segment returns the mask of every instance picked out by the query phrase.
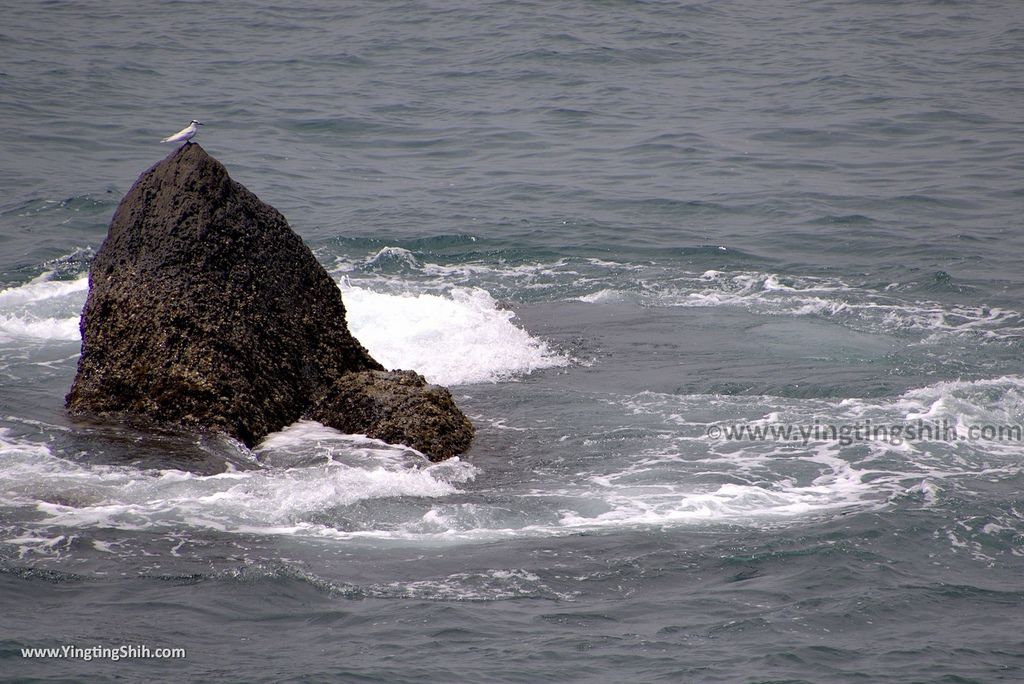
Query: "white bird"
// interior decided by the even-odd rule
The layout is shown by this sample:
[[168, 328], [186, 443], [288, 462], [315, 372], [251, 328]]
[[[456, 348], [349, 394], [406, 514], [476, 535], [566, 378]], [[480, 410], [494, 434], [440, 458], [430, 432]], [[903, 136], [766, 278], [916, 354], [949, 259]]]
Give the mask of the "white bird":
[[203, 125], [199, 120], [192, 120], [188, 126], [180, 131], [161, 140], [161, 142], [179, 142], [183, 141], [187, 142], [196, 135], [198, 126]]

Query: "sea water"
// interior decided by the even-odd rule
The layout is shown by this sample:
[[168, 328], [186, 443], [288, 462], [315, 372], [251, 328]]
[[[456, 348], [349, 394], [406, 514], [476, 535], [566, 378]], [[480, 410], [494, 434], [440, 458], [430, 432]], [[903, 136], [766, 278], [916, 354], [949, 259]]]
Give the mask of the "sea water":
[[[8, 680], [149, 681], [1012, 681], [1024, 678], [1024, 505], [1021, 500], [1024, 408], [1024, 274], [1018, 252], [1022, 230], [1022, 7], [1014, 2], [774, 2], [362, 3], [26, 3], [5, 9], [0, 41], [0, 669]], [[412, 450], [302, 421], [249, 448], [217, 435], [150, 432], [70, 420], [62, 404], [75, 372], [88, 269], [118, 201], [141, 172], [172, 151], [158, 142], [194, 117], [205, 122], [197, 139], [239, 181], [282, 212], [340, 286], [352, 331], [386, 367], [414, 369], [450, 389], [479, 432], [469, 453], [434, 465]], [[140, 648], [185, 648], [185, 658], [139, 657]], [[22, 649], [67, 647], [70, 657], [25, 658]]]

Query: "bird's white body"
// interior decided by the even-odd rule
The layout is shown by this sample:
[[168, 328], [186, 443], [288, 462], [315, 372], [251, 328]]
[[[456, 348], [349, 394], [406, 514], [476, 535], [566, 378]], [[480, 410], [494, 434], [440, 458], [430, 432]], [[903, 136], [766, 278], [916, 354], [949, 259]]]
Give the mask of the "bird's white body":
[[203, 125], [202, 123], [193, 119], [187, 127], [176, 133], [161, 140], [161, 142], [187, 142], [196, 135], [199, 125]]

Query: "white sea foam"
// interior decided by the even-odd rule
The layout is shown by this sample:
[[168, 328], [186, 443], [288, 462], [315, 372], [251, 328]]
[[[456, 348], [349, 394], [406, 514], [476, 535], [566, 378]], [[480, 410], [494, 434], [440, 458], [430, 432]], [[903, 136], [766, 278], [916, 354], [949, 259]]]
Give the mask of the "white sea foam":
[[950, 425], [960, 440], [969, 440], [975, 448], [983, 448], [987, 454], [1017, 455], [1024, 446], [1020, 438], [1024, 424], [1024, 378], [1017, 376], [1003, 376], [996, 378], [968, 381], [947, 381], [908, 391], [892, 403], [892, 409], [902, 412], [906, 421], [922, 420]]
[[372, 597], [389, 598], [414, 598], [424, 600], [487, 601], [542, 597], [563, 600], [574, 600], [576, 592], [555, 592], [536, 574], [520, 569], [492, 569], [477, 573], [456, 573], [443, 578], [372, 585], [362, 589], [362, 593]]
[[568, 358], [556, 352], [515, 324], [514, 312], [502, 308], [486, 291], [478, 288], [454, 288], [446, 294], [386, 294], [350, 284], [343, 287], [349, 326], [354, 336], [386, 367], [416, 370], [431, 382], [448, 385], [505, 380], [543, 368], [568, 365]]
[[12, 315], [0, 314], [0, 342], [7, 342], [15, 339], [30, 338], [49, 340], [61, 340], [72, 341], [80, 338], [79, 317], [57, 318], [35, 318], [30, 315]]
[[604, 303], [625, 301], [627, 297], [626, 293], [615, 289], [605, 288], [588, 294], [579, 296], [577, 300], [586, 303]]
[[87, 291], [88, 287], [88, 277], [84, 275], [73, 280], [55, 281], [50, 279], [53, 274], [49, 272], [43, 274], [24, 284], [0, 290], [0, 307], [12, 307], [17, 305], [63, 297], [72, 294]]
[[73, 280], [59, 281], [51, 280], [53, 273], [44, 274], [22, 285], [11, 287], [0, 291], [0, 344], [19, 339], [69, 341], [79, 339], [79, 316], [88, 288], [88, 277], [83, 276]]
[[[672, 458], [646, 458], [593, 475], [533, 491], [508, 491], [496, 502], [459, 500], [460, 488], [480, 474], [478, 468], [456, 459], [433, 465], [406, 449], [344, 434], [307, 421], [270, 436], [255, 450], [259, 460], [266, 463], [284, 454], [303, 466], [266, 466], [257, 470], [201, 475], [174, 469], [140, 471], [130, 467], [82, 464], [55, 456], [47, 445], [0, 430], [0, 492], [6, 505], [29, 506], [44, 517], [5, 530], [2, 540], [20, 547], [24, 553], [59, 554], [67, 547], [68, 530], [150, 530], [213, 529], [228, 533], [352, 538], [442, 540], [483, 540], [515, 536], [560, 535], [583, 529], [726, 522], [739, 523], [784, 519], [857, 503], [867, 485], [840, 460], [820, 454], [819, 478], [801, 483], [779, 482], [774, 489], [756, 485], [723, 484], [702, 491], [686, 483]], [[360, 507], [339, 517], [333, 512], [359, 503]], [[517, 582], [534, 578], [516, 575]]]
[[1018, 311], [988, 306], [963, 306], [908, 298], [891, 285], [881, 289], [854, 285], [837, 278], [765, 272], [709, 270], [695, 275], [657, 264], [626, 264], [594, 259], [563, 259], [548, 263], [514, 264], [475, 262], [441, 265], [420, 259], [407, 250], [388, 247], [364, 261], [340, 258], [336, 270], [346, 272], [361, 271], [380, 282], [381, 276], [374, 275], [384, 267], [397, 265], [415, 278], [421, 288], [444, 292], [454, 285], [469, 287], [483, 285], [493, 292], [545, 292], [556, 298], [561, 296], [596, 305], [631, 301], [644, 306], [689, 307], [734, 307], [765, 315], [823, 317], [852, 329], [872, 333], [916, 332], [924, 345], [953, 336], [969, 336], [974, 339], [1009, 340], [1024, 334], [1024, 315]]
[[[315, 533], [324, 526], [309, 520], [338, 507], [376, 499], [444, 497], [458, 492], [458, 485], [476, 477], [477, 469], [457, 458], [434, 465], [418, 454], [365, 438], [347, 436], [314, 423], [307, 422], [267, 438], [256, 453], [305, 447], [311, 464], [300, 467], [275, 467], [201, 475], [175, 469], [143, 470], [125, 466], [82, 464], [55, 456], [49, 447], [26, 438], [12, 437], [9, 430], [0, 428], [0, 494], [5, 506], [31, 506], [45, 517], [31, 534], [21, 528], [4, 540], [10, 543], [33, 536], [52, 541], [51, 526], [82, 528], [147, 529], [187, 526], [217, 530], [274, 534]], [[352, 443], [369, 458], [345, 458], [341, 452]]]
[[711, 270], [699, 274], [671, 273], [654, 269], [642, 280], [627, 279], [632, 285], [627, 289], [622, 288], [622, 269], [615, 269], [608, 278], [592, 277], [587, 280], [592, 291], [572, 297], [581, 302], [598, 304], [629, 299], [651, 306], [704, 308], [725, 307], [742, 308], [757, 314], [791, 316], [817, 316], [836, 321], [847, 327], [868, 332], [916, 331], [924, 335], [921, 342], [928, 343], [949, 335], [968, 335], [982, 339], [1009, 340], [1024, 334], [1024, 315], [1018, 311], [982, 305], [974, 306], [953, 305], [923, 300], [908, 300], [888, 287], [881, 291], [851, 285], [838, 279], [751, 271], [728, 272]]
[[893, 294], [855, 287], [835, 278], [783, 276], [775, 273], [706, 271], [691, 282], [684, 278], [656, 292], [651, 303], [667, 306], [715, 307], [720, 306], [741, 307], [758, 313], [801, 316], [815, 315], [836, 319], [853, 328], [874, 331], [913, 330], [936, 334], [969, 334], [992, 338], [1007, 338], [1024, 333], [1024, 316], [1019, 312], [996, 307], [947, 305], [928, 301], [908, 301]]
[[902, 421], [920, 416], [1010, 422], [1024, 418], [1024, 378], [1013, 376], [986, 380], [938, 383], [907, 392], [894, 399], [773, 398], [767, 408], [764, 398], [643, 393], [621, 401], [623, 425], [639, 426], [647, 435], [631, 446], [624, 432], [610, 427], [606, 435], [588, 435], [588, 444], [605, 439], [628, 451], [579, 462], [547, 479], [524, 475], [523, 482], [492, 489], [480, 479], [488, 474], [458, 459], [432, 465], [413, 451], [362, 437], [346, 435], [306, 420], [270, 436], [254, 450], [261, 469], [201, 475], [173, 469], [142, 471], [127, 467], [84, 464], [55, 455], [48, 444], [0, 430], [0, 497], [6, 506], [29, 507], [42, 517], [6, 530], [3, 539], [28, 553], [61, 554], [79, 529], [214, 529], [232, 533], [345, 539], [471, 541], [523, 536], [546, 536], [637, 527], [720, 524], [760, 526], [782, 524], [855, 508], [937, 504], [948, 490], [973, 477], [1002, 478], [1019, 474], [1019, 443], [1009, 451], [983, 443], [895, 445], [876, 439], [845, 446], [826, 439], [798, 445], [768, 441], [730, 442], [708, 438], [705, 427], [727, 419], [755, 424], [829, 420]]
[[[637, 455], [632, 462], [590, 475], [584, 482], [589, 486], [563, 490], [565, 496], [587, 497], [591, 504], [563, 509], [557, 524], [569, 529], [721, 523], [762, 525], [833, 512], [850, 507], [876, 505], [881, 498], [875, 486], [864, 477], [865, 472], [841, 457], [826, 445], [814, 445], [797, 453], [776, 446], [714, 451], [714, 444], [704, 458], [695, 458], [693, 453], [701, 448], [696, 441], [686, 438], [672, 441], [664, 448], [649, 450]], [[699, 479], [723, 479], [715, 484], [695, 484]]]
[[384, 247], [375, 254], [367, 259], [364, 265], [365, 268], [373, 270], [380, 269], [416, 269], [421, 268], [421, 264], [415, 257], [412, 252], [406, 249], [397, 247]]

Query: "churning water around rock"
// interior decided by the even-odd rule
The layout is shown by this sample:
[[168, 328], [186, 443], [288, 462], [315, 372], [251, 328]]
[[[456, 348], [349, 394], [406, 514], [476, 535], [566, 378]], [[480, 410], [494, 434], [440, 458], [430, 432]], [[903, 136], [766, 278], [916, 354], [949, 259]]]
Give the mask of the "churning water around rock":
[[[1024, 270], [1021, 266], [1021, 5], [956, 2], [846, 3], [767, 2], [407, 3], [269, 3], [29, 4], [7, 8], [0, 32], [0, 656], [5, 677], [40, 680], [433, 681], [1009, 681], [1023, 679], [1024, 459]], [[415, 452], [301, 422], [249, 450], [220, 437], [154, 433], [70, 422], [61, 409], [76, 366], [88, 267], [118, 200], [139, 174], [171, 150], [157, 142], [195, 117], [206, 123], [198, 139], [242, 183], [285, 214], [340, 285], [353, 332], [379, 360], [447, 385], [480, 432], [466, 457], [432, 465]], [[186, 648], [187, 658], [23, 658], [23, 647]]]

